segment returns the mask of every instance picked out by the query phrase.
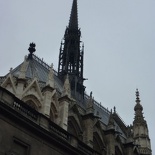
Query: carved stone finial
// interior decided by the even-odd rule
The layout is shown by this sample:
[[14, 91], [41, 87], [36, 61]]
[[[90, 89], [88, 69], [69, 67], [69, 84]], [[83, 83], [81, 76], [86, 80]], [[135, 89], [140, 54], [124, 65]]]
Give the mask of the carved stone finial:
[[114, 113], [116, 113], [116, 107], [114, 105]]
[[90, 97], [92, 98], [92, 90], [90, 93]]
[[9, 71], [11, 73], [13, 69], [12, 66]]
[[115, 126], [112, 112], [112, 108], [111, 111], [109, 118], [108, 127], [110, 129], [114, 128], [114, 126]]
[[90, 97], [87, 104], [87, 113], [94, 113], [94, 107], [93, 109], [94, 105], [94, 97], [92, 97], [92, 90], [90, 93]]
[[32, 54], [36, 51], [35, 47], [36, 47], [35, 43], [31, 42], [33, 43], [30, 43], [29, 47], [30, 46], [28, 49], [30, 53], [29, 56], [29, 58], [32, 58]]
[[139, 96], [139, 91], [140, 90], [136, 89], [136, 103], [137, 103], [134, 108], [135, 111], [139, 110], [142, 111], [143, 109], [142, 105], [140, 103], [140, 96], [139, 98], [140, 94]]
[[138, 88], [137, 90], [136, 88], [136, 103], [140, 103], [139, 92]]
[[48, 76], [48, 78], [46, 84], [47, 85], [48, 85], [53, 88], [54, 88], [54, 77], [53, 68], [53, 64], [52, 62]]
[[67, 75], [64, 83], [63, 90], [64, 88], [62, 95], [62, 96], [66, 96], [66, 94], [69, 98], [71, 95], [71, 91], [69, 79], [68, 73]]
[[51, 64], [51, 69], [53, 69], [53, 65], [54, 66], [52, 62]]

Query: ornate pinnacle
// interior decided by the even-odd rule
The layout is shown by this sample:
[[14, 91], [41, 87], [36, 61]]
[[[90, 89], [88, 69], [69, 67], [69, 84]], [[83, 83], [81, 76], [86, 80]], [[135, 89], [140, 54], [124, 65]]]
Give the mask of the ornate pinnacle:
[[78, 19], [77, 6], [77, 0], [73, 0], [73, 3], [71, 12], [69, 24], [69, 28], [74, 29], [78, 29]]
[[140, 103], [139, 92], [137, 88], [136, 91], [136, 103]]
[[53, 88], [54, 88], [54, 78], [53, 67], [53, 63], [52, 63], [49, 71], [48, 78], [46, 84], [47, 85], [48, 85]]
[[136, 103], [134, 110], [136, 111], [138, 110], [142, 111], [143, 109], [142, 105], [140, 103], [139, 92], [137, 88], [136, 91], [136, 101], [137, 105]]
[[63, 96], [67, 95], [70, 99], [71, 95], [71, 92], [69, 78], [68, 73], [67, 75], [64, 83], [63, 90], [64, 88], [62, 95]]
[[114, 105], [114, 113], [116, 113], [116, 107]]
[[30, 43], [29, 47], [30, 46], [28, 49], [30, 53], [29, 56], [29, 58], [32, 58], [32, 54], [36, 51], [35, 47], [36, 47], [35, 43], [31, 42], [33, 43]]

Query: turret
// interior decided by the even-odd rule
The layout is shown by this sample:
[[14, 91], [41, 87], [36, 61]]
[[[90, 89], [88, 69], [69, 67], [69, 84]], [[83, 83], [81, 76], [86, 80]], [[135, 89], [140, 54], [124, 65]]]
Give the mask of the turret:
[[81, 45], [80, 36], [81, 38], [81, 32], [79, 28], [78, 27], [78, 21], [77, 4], [77, 0], [73, 0], [73, 3], [70, 18], [68, 27], [67, 27], [65, 32], [63, 41], [61, 44], [59, 56], [58, 73], [58, 77], [64, 82], [66, 76], [68, 73], [70, 83], [71, 85], [71, 93], [74, 98], [78, 98], [82, 99], [84, 95], [84, 92], [85, 88], [83, 85], [84, 78], [83, 77], [83, 59], [84, 49], [84, 45]]
[[135, 113], [135, 117], [133, 123], [133, 136], [135, 143], [135, 144], [139, 146], [140, 155], [147, 154], [147, 155], [151, 155], [151, 148], [149, 135], [148, 130], [147, 123], [144, 118], [143, 114], [142, 110], [143, 112], [143, 107], [140, 102], [139, 92], [137, 88], [136, 93], [136, 104], [134, 108]]

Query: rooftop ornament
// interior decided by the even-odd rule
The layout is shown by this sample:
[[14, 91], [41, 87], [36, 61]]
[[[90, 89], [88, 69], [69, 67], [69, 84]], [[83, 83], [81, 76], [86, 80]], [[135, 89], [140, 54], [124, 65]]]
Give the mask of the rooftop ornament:
[[35, 51], [36, 51], [35, 47], [36, 47], [35, 43], [31, 42], [33, 43], [30, 43], [29, 47], [30, 46], [28, 49], [30, 53], [29, 54], [28, 58], [32, 59], [32, 56]]

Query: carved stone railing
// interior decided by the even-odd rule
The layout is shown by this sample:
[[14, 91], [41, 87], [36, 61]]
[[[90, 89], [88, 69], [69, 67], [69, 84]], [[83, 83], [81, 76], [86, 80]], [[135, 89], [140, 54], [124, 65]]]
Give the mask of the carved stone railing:
[[38, 118], [38, 114], [34, 111], [36, 110], [30, 109], [32, 108], [25, 105], [20, 103], [21, 102], [14, 101], [12, 105], [12, 108], [16, 109], [15, 110], [20, 112], [21, 113], [34, 120], [37, 120]]
[[139, 153], [145, 155], [151, 154], [152, 152], [151, 153], [151, 149], [147, 148], [144, 148], [140, 147], [139, 149]]

